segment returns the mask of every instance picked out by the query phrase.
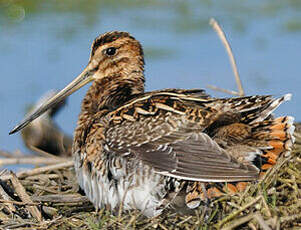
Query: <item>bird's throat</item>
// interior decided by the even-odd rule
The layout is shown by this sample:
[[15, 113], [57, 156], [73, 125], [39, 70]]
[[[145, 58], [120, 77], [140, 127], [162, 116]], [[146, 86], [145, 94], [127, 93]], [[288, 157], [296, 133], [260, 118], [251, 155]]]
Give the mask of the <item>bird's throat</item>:
[[139, 71], [133, 71], [131, 74], [126, 76], [120, 73], [113, 74], [107, 77], [105, 77], [99, 80], [95, 80], [89, 89], [82, 103], [82, 112], [84, 112], [92, 115], [102, 110], [106, 110], [111, 111], [117, 108], [125, 103], [129, 100], [133, 98], [133, 96], [144, 92], [144, 79], [143, 72]]

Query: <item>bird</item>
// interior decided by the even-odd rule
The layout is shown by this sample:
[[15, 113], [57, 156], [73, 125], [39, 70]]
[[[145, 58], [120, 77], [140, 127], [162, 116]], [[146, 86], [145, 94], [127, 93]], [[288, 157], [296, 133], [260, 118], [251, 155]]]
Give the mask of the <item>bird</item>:
[[[54, 106], [32, 122], [21, 131], [21, 134], [23, 141], [28, 148], [35, 151], [40, 151], [38, 150], [46, 151], [51, 154], [60, 156], [67, 157], [71, 156], [72, 138], [62, 132], [52, 119], [62, 107], [66, 105], [65, 99], [63, 100], [55, 106]], [[56, 91], [50, 90], [43, 95], [36, 103], [30, 107], [28, 112], [33, 111], [41, 105], [46, 101], [57, 93]]]
[[147, 217], [158, 216], [166, 210], [181, 212], [189, 212], [226, 192], [233, 193], [243, 190], [248, 182], [259, 180], [269, 168], [273, 167], [280, 155], [288, 155], [294, 143], [294, 118], [290, 116], [274, 117], [272, 113], [282, 103], [291, 99], [291, 93], [274, 99], [272, 95], [262, 95], [222, 98], [216, 98], [209, 95], [202, 89], [167, 89], [145, 92], [144, 57], [142, 45], [129, 32], [111, 31], [98, 36], [92, 43], [89, 61], [82, 73], [63, 89], [17, 125], [9, 134], [15, 133], [23, 128], [36, 118], [87, 83], [92, 82], [82, 102], [76, 129], [75, 129], [72, 149], [76, 176], [79, 184], [96, 209], [106, 208], [115, 213], [119, 210], [138, 210]]

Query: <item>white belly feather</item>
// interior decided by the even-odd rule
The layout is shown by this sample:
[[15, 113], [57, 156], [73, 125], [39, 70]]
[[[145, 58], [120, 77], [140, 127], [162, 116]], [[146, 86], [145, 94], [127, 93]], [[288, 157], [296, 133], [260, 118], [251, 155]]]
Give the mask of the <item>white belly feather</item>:
[[[164, 181], [164, 177], [154, 172], [153, 169], [145, 165], [140, 161], [129, 161], [123, 157], [111, 159], [107, 159], [105, 163], [106, 170], [102, 172], [99, 170], [94, 170], [93, 165], [92, 168], [91, 173], [80, 165], [79, 156], [75, 153], [75, 168], [79, 184], [96, 208], [110, 207], [112, 211], [118, 211], [121, 206], [123, 210], [139, 209], [144, 215], [149, 216], [149, 217], [159, 215], [162, 210], [160, 206], [163, 199], [166, 194], [166, 190]], [[114, 167], [114, 160], [118, 160], [122, 167], [118, 168]]]

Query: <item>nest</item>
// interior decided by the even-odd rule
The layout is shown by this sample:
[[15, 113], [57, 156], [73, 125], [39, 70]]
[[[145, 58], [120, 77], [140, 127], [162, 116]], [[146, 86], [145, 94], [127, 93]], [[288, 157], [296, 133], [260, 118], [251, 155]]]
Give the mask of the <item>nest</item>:
[[232, 196], [226, 195], [214, 200], [195, 211], [195, 215], [186, 216], [175, 213], [165, 213], [158, 217], [150, 219], [146, 218], [136, 211], [128, 212], [120, 211], [118, 215], [114, 215], [105, 209], [96, 211], [77, 184], [72, 160], [56, 156], [27, 157], [9, 158], [2, 158], [0, 163], [4, 164], [8, 162], [12, 163], [18, 160], [18, 163], [25, 163], [29, 161], [36, 164], [48, 164], [44, 166], [16, 173], [2, 171], [0, 177], [0, 227], [4, 229], [67, 229], [73, 228], [90, 229], [211, 229], [289, 229], [301, 227], [301, 138], [300, 125], [299, 129], [296, 133], [296, 143], [294, 149], [289, 157], [279, 159], [276, 166], [267, 173], [263, 180], [257, 183], [251, 183], [245, 191]]

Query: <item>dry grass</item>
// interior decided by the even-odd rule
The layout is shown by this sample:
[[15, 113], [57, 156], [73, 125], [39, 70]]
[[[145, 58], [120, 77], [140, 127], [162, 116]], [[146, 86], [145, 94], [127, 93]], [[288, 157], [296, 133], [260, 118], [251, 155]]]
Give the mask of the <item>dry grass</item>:
[[8, 172], [1, 172], [0, 177], [0, 227], [4, 229], [68, 229], [73, 228], [92, 229], [218, 229], [286, 229], [301, 228], [301, 134], [300, 128], [296, 134], [296, 145], [289, 158], [281, 158], [277, 164], [266, 176], [263, 181], [250, 185], [245, 192], [231, 196], [224, 196], [212, 201], [206, 208], [199, 208], [194, 216], [185, 216], [174, 213], [167, 213], [152, 219], [148, 219], [135, 212], [122, 213], [116, 216], [105, 210], [95, 211], [93, 206], [79, 190], [74, 173], [72, 162], [62, 159], [63, 163], [57, 163], [15, 174]]

